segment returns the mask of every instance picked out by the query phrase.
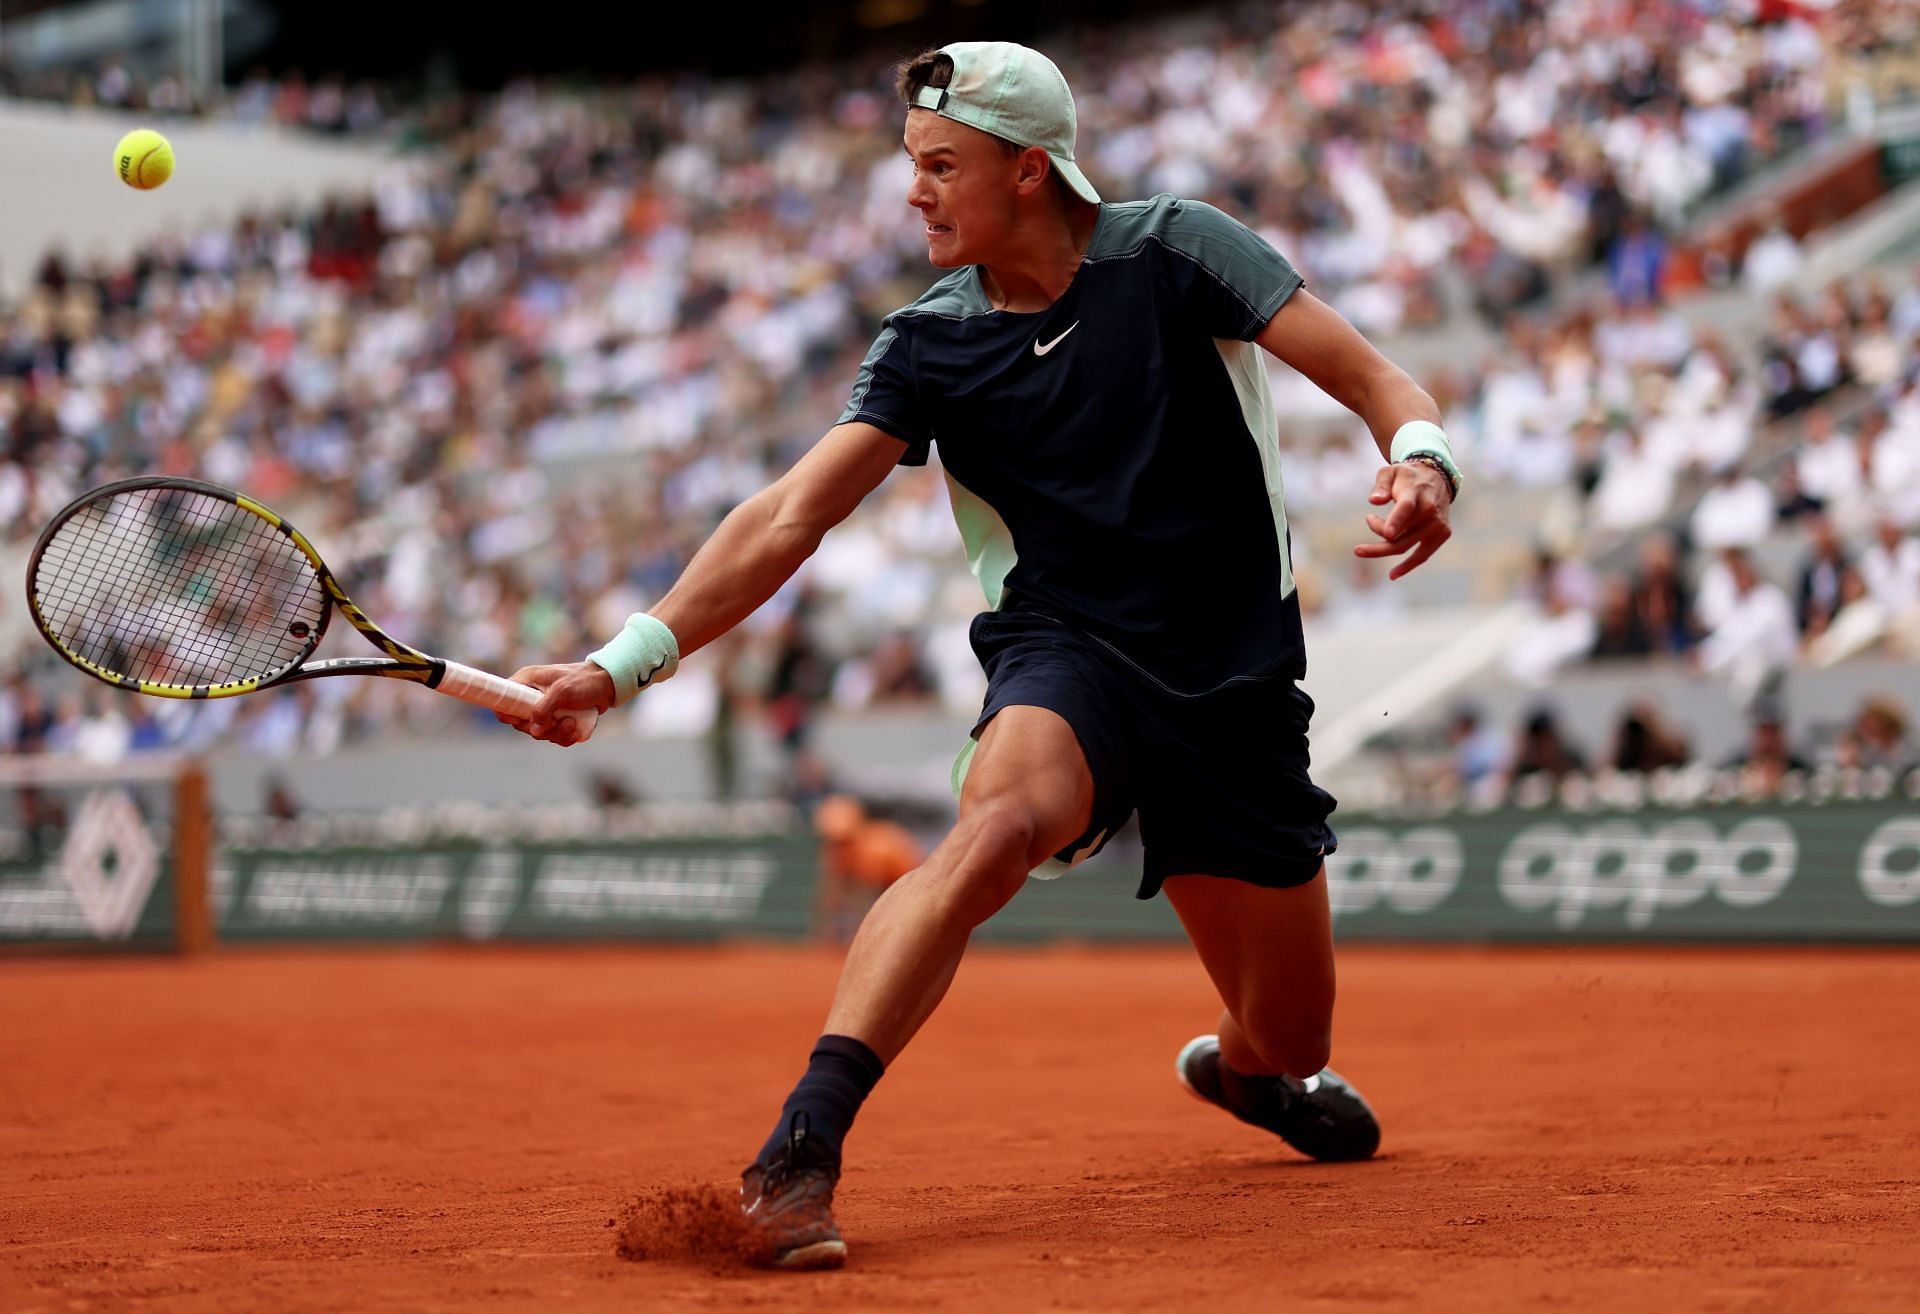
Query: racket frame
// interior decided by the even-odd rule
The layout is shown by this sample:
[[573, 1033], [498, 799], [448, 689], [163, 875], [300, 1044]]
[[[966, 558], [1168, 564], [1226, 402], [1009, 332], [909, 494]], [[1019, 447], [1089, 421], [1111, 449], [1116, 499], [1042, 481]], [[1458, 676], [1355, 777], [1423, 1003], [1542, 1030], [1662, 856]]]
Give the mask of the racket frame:
[[[204, 481], [179, 476], [139, 476], [96, 487], [62, 509], [43, 530], [32, 549], [26, 574], [27, 602], [37, 630], [66, 661], [85, 673], [115, 687], [154, 696], [198, 700], [230, 697], [309, 679], [351, 674], [403, 679], [436, 689], [447, 674], [449, 663], [406, 645], [388, 635], [352, 601], [312, 544], [277, 512], [244, 494]], [[103, 667], [70, 648], [51, 627], [41, 610], [35, 585], [42, 556], [60, 529], [87, 507], [136, 490], [176, 490], [204, 495], [230, 504], [267, 522], [291, 542], [313, 568], [328, 601], [302, 651], [291, 662], [263, 675], [217, 684], [191, 686], [148, 682]], [[386, 656], [308, 661], [323, 640], [335, 609]]]

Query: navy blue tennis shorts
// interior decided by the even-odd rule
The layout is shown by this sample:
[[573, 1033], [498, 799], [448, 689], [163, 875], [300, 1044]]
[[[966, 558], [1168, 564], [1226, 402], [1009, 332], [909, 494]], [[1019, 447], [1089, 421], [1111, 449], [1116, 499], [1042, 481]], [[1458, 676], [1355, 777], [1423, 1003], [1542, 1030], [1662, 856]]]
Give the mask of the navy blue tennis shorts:
[[988, 676], [988, 694], [973, 733], [976, 738], [999, 711], [1010, 706], [1036, 706], [1055, 712], [1073, 728], [1092, 774], [1096, 798], [1088, 831], [1057, 857], [1069, 863], [1091, 855], [1138, 810], [1146, 860], [1137, 898], [1151, 899], [1170, 875], [1207, 874], [1270, 888], [1298, 886], [1312, 880], [1338, 840], [1326, 821], [1337, 803], [1309, 779], [1308, 728], [1314, 703], [1298, 685], [1284, 676], [1234, 682], [1201, 696], [1173, 692], [1109, 646], [1044, 615], [990, 611], [974, 619], [971, 642]]

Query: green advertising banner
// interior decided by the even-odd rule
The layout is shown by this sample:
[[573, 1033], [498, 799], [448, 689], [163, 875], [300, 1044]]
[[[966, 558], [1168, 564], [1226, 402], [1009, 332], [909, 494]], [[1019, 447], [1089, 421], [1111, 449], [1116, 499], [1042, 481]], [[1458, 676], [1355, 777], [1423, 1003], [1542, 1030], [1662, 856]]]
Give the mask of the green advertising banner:
[[159, 949], [173, 944], [175, 931], [173, 844], [168, 780], [121, 780], [99, 785], [58, 780], [14, 789], [0, 799], [0, 943], [119, 943]]
[[[1369, 815], [1340, 819], [1340, 851], [1328, 860], [1329, 896], [1342, 940], [1619, 941], [1691, 939], [1920, 942], [1920, 805], [1887, 797], [1873, 801], [1587, 811], [1515, 808], [1404, 821]], [[505, 819], [478, 837], [380, 823], [324, 827], [290, 840], [234, 825], [214, 859], [209, 902], [219, 938], [228, 942], [438, 939], [492, 940], [802, 938], [816, 931], [818, 843], [784, 812], [693, 818], [694, 826], [583, 827], [578, 820]], [[136, 789], [105, 788], [69, 797], [59, 824], [0, 827], [0, 942], [80, 942], [164, 946], [173, 938], [174, 898], [166, 817]], [[1022, 941], [1175, 938], [1181, 931], [1165, 900], [1134, 900], [1140, 852], [1122, 839], [1084, 869], [1029, 885], [979, 933], [983, 939]]]
[[[729, 937], [803, 939], [819, 930], [817, 840], [809, 834], [784, 833], [737, 839], [651, 839], [622, 843], [442, 844], [433, 846], [224, 850], [215, 865], [211, 901], [223, 941], [464, 939], [471, 940], [711, 940]], [[1164, 899], [1145, 904], [1132, 898], [1137, 878], [1114, 869], [1077, 872], [1059, 881], [1034, 881], [978, 934], [981, 939], [1021, 942], [1179, 937], [1182, 930]]]
[[1920, 808], [1884, 803], [1767, 808], [1750, 806], [1576, 814], [1512, 810], [1407, 824], [1352, 823], [1340, 827], [1340, 853], [1329, 861], [1330, 899], [1342, 938], [1552, 940], [1714, 939], [1920, 940]]
[[416, 847], [227, 849], [215, 861], [211, 899], [221, 940], [456, 938], [470, 939], [708, 939], [741, 934], [788, 938], [806, 935], [814, 897], [817, 842], [808, 834], [778, 833], [747, 837], [650, 839], [630, 842], [444, 844]]
[[[1340, 852], [1328, 861], [1330, 900], [1342, 939], [1568, 940], [1713, 939], [1920, 940], [1920, 810], [1883, 803], [1761, 809], [1745, 806], [1582, 814], [1517, 809], [1396, 824], [1361, 818], [1340, 826]], [[729, 935], [796, 937], [809, 933], [818, 862], [810, 836], [786, 834], [734, 839], [226, 852], [215, 870], [214, 897], [222, 938], [233, 940], [328, 937], [608, 938], [706, 939]], [[981, 934], [1003, 940], [1162, 938], [1181, 934], [1164, 900], [1142, 903], [1132, 898], [1138, 854], [1124, 849], [1056, 881], [1032, 881]]]

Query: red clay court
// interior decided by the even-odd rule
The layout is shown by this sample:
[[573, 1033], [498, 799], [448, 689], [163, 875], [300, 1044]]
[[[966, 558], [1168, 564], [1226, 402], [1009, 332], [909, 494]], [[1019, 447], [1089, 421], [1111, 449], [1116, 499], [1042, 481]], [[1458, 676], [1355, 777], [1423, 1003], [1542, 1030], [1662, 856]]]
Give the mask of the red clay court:
[[949, 1002], [878, 1090], [851, 1142], [839, 1209], [852, 1257], [840, 1274], [766, 1274], [714, 1260], [621, 1261], [608, 1221], [644, 1190], [733, 1180], [801, 1066], [833, 985], [838, 952], [770, 948], [229, 951], [206, 959], [19, 956], [1, 960], [0, 1309], [6, 1310], [1237, 1310], [1912, 1310], [1920, 1296], [1920, 955], [1910, 950], [1419, 950], [1364, 946], [1345, 951], [1336, 1060], [1383, 1110], [1384, 1155], [1365, 1166], [1315, 1166], [1184, 1095], [1170, 1075], [1174, 1052], [1211, 1017], [1207, 982], [1187, 948], [981, 952], [967, 962]]

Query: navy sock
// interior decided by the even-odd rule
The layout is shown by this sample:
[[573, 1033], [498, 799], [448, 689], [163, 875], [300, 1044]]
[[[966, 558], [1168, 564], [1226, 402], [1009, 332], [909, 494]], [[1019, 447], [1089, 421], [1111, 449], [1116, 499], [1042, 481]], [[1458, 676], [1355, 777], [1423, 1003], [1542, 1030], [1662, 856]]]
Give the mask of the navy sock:
[[809, 1135], [829, 1150], [837, 1163], [840, 1157], [842, 1144], [863, 1101], [884, 1072], [884, 1064], [866, 1043], [851, 1037], [830, 1034], [821, 1036], [810, 1056], [809, 1067], [785, 1103], [780, 1120], [755, 1161], [765, 1165], [786, 1144], [795, 1113], [806, 1112]]

